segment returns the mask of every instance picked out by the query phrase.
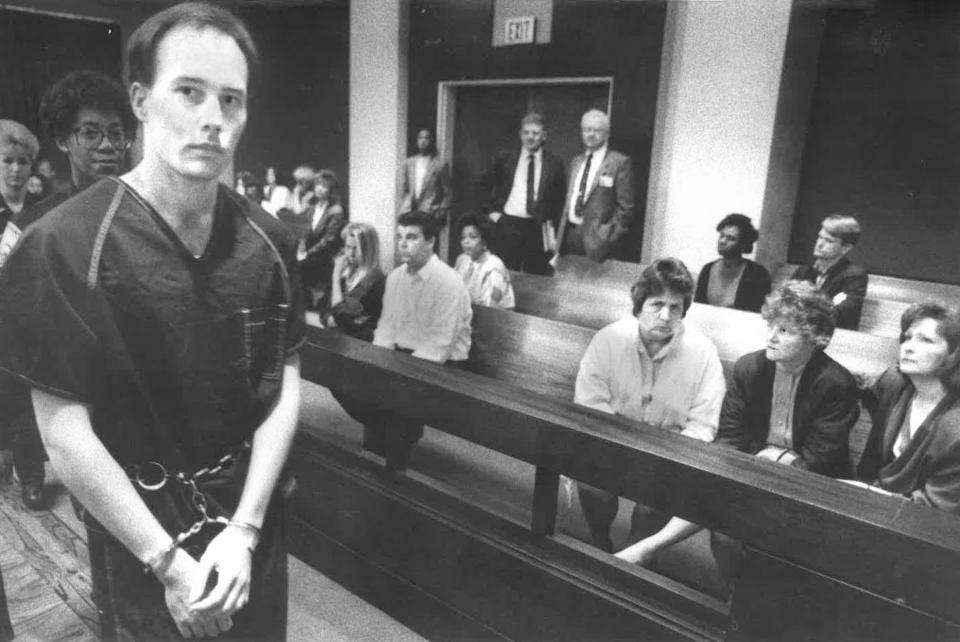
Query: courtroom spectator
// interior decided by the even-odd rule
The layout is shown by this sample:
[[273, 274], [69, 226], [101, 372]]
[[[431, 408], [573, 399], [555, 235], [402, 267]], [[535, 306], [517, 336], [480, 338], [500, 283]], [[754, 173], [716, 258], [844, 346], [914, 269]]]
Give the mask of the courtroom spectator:
[[857, 244], [861, 235], [861, 226], [853, 216], [838, 214], [832, 214], [823, 220], [813, 251], [814, 261], [813, 266], [801, 266], [792, 274], [792, 279], [811, 281], [831, 297], [837, 313], [837, 328], [858, 330], [863, 303], [867, 291], [868, 275], [863, 268], [852, 263], [846, 256]]
[[[719, 427], [715, 442], [770, 461], [833, 477], [849, 475], [849, 433], [859, 417], [858, 388], [853, 375], [823, 352], [832, 338], [835, 325], [833, 306], [825, 294], [805, 281], [789, 281], [767, 298], [762, 314], [768, 328], [766, 349], [742, 356], [736, 363], [721, 411]], [[663, 550], [701, 530], [700, 526], [675, 516], [664, 528], [618, 553], [620, 559], [649, 566]], [[718, 532], [710, 538], [714, 554], [727, 581], [731, 581], [736, 573], [736, 554], [739, 544]]]
[[556, 242], [559, 254], [585, 255], [595, 261], [601, 262], [616, 254], [619, 242], [627, 233], [633, 221], [634, 195], [631, 158], [608, 148], [610, 120], [604, 112], [593, 109], [586, 112], [581, 119], [581, 138], [586, 151], [572, 160], [567, 194]]
[[519, 130], [520, 148], [511, 148], [497, 153], [490, 167], [481, 178], [479, 192], [485, 200], [483, 210], [496, 225], [493, 247], [508, 268], [534, 274], [552, 274], [552, 269], [548, 263], [550, 247], [548, 240], [555, 237], [565, 198], [566, 180], [563, 163], [546, 149], [547, 131], [544, 119], [539, 113], [529, 113], [522, 119]]
[[771, 287], [770, 275], [763, 266], [742, 256], [752, 252], [754, 244], [758, 238], [758, 233], [748, 216], [734, 213], [728, 215], [721, 220], [716, 229], [718, 233], [717, 251], [721, 258], [703, 266], [698, 277], [694, 302], [755, 312], [759, 312]]
[[37, 175], [32, 175], [28, 178], [27, 185], [27, 192], [34, 196], [42, 198], [44, 195], [44, 187], [42, 179]]
[[31, 169], [39, 151], [39, 143], [37, 138], [28, 128], [16, 121], [3, 119], [0, 123], [0, 234], [4, 231], [9, 220], [26, 206], [41, 199], [27, 192], [27, 182], [30, 176]]
[[237, 181], [238, 192], [250, 200], [259, 205], [263, 199], [262, 196], [262, 186], [259, 179], [256, 175], [248, 171], [243, 171], [238, 174]]
[[[716, 347], [694, 325], [684, 323], [684, 317], [692, 302], [694, 282], [686, 266], [677, 258], [665, 258], [656, 261], [646, 268], [631, 289], [633, 316], [610, 324], [595, 335], [581, 361], [576, 381], [574, 402], [607, 413], [624, 416], [652, 427], [671, 431], [706, 442], [712, 441], [716, 435], [720, 411], [725, 391], [724, 377]], [[619, 496], [580, 482], [578, 486], [580, 500], [594, 545], [607, 552], [614, 551], [609, 529], [618, 511]], [[634, 507], [629, 541], [635, 541], [661, 529], [670, 518], [659, 510], [639, 504]]]
[[49, 159], [40, 159], [37, 163], [36, 170], [44, 184], [44, 195], [61, 192], [69, 188], [70, 184], [68, 180], [60, 178], [53, 167]]
[[312, 196], [315, 181], [317, 174], [315, 170], [308, 165], [300, 165], [293, 172], [294, 186], [289, 201], [286, 206], [293, 214], [300, 215], [306, 212], [311, 206], [310, 200]]
[[371, 224], [359, 222], [353, 222], [346, 225], [342, 233], [343, 251], [335, 257], [332, 272], [330, 301], [325, 321], [327, 326], [336, 327], [356, 338], [371, 342], [381, 313], [385, 282], [385, 276], [380, 266], [379, 257], [380, 250], [378, 234]]
[[865, 394], [864, 405], [871, 413], [873, 425], [857, 470], [858, 477], [874, 488], [908, 500], [960, 515], [960, 366], [960, 314], [955, 308], [932, 302], [914, 304], [904, 312], [901, 321], [901, 341], [898, 365], [889, 368]]
[[[127, 93], [119, 82], [100, 72], [88, 70], [75, 70], [60, 78], [47, 90], [41, 101], [39, 115], [44, 131], [66, 155], [70, 169], [70, 181], [65, 188], [24, 209], [10, 219], [0, 238], [0, 267], [4, 263], [22, 233], [52, 210], [79, 192], [105, 177], [117, 175], [125, 169], [125, 155], [137, 122], [131, 109]], [[24, 504], [30, 509], [39, 510], [46, 506], [44, 487], [44, 462], [47, 458], [35, 420], [28, 389], [22, 385], [10, 390], [0, 428], [8, 431]]]
[[485, 306], [511, 309], [516, 305], [509, 272], [501, 259], [490, 252], [488, 245], [493, 231], [488, 220], [468, 215], [460, 218], [462, 254], [457, 258], [455, 269], [464, 281], [470, 294], [472, 303]]
[[291, 196], [291, 191], [285, 186], [279, 183], [276, 168], [272, 166], [268, 166], [265, 172], [263, 192], [263, 201], [260, 203], [263, 209], [276, 216], [280, 210], [288, 207]]
[[[374, 335], [373, 345], [410, 353], [415, 357], [441, 364], [467, 360], [470, 351], [472, 310], [469, 293], [457, 272], [438, 258], [434, 252], [440, 225], [432, 214], [417, 211], [403, 214], [397, 219], [397, 252], [401, 264], [387, 276], [382, 313]], [[391, 430], [396, 430], [406, 444], [414, 444], [422, 435], [422, 424], [400, 418], [392, 418]], [[365, 426], [364, 447], [381, 454], [385, 448], [386, 426], [380, 423]]]
[[401, 197], [400, 214], [415, 211], [420, 211], [433, 215], [441, 226], [446, 226], [452, 199], [451, 179], [449, 166], [438, 154], [433, 133], [430, 129], [423, 128], [418, 131], [416, 141], [417, 153], [405, 159], [402, 166]]
[[305, 236], [300, 242], [298, 250], [298, 258], [305, 295], [309, 307], [324, 307], [329, 294], [334, 258], [343, 246], [341, 233], [346, 222], [346, 215], [340, 203], [340, 193], [339, 182], [336, 175], [332, 170], [324, 169], [317, 174], [308, 201], [312, 205], [305, 213], [309, 226]]

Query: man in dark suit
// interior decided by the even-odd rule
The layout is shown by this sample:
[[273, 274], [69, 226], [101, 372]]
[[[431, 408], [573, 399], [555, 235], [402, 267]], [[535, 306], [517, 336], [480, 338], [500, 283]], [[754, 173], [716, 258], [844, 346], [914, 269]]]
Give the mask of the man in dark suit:
[[547, 134], [543, 117], [537, 113], [531, 113], [522, 118], [519, 135], [522, 147], [502, 151], [496, 155], [490, 169], [483, 175], [481, 193], [488, 200], [482, 205], [495, 225], [494, 252], [500, 257], [508, 268], [536, 274], [551, 274], [545, 240], [554, 236], [561, 211], [566, 185], [563, 163], [544, 148]]
[[850, 262], [845, 256], [856, 246], [861, 234], [861, 228], [857, 220], [852, 216], [835, 214], [827, 217], [823, 220], [813, 251], [814, 261], [813, 266], [801, 266], [792, 274], [792, 279], [812, 282], [831, 297], [836, 311], [838, 328], [857, 330], [859, 325], [863, 303], [867, 291], [868, 275], [863, 268]]
[[560, 254], [583, 254], [600, 263], [614, 254], [619, 240], [627, 233], [633, 218], [634, 196], [631, 159], [624, 154], [608, 149], [610, 122], [608, 116], [601, 111], [594, 109], [586, 112], [581, 119], [581, 134], [585, 149], [584, 154], [577, 156], [571, 163], [567, 197], [557, 237], [557, 245]]

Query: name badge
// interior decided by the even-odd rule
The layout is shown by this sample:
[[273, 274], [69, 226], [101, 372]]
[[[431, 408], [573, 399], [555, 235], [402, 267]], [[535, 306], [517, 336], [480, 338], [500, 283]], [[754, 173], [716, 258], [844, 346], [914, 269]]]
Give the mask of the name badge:
[[614, 184], [614, 181], [612, 176], [603, 175], [599, 177], [599, 186], [601, 187], [612, 188]]

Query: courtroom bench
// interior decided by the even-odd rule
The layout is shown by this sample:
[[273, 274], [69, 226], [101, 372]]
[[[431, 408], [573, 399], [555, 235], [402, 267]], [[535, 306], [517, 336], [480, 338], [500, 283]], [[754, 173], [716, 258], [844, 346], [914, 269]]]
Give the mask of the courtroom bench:
[[481, 514], [409, 476], [391, 476], [323, 450], [322, 444], [301, 442], [293, 457], [307, 491], [296, 508], [299, 547], [322, 541], [332, 552], [312, 549], [313, 558], [342, 571], [363, 558], [407, 593], [442, 595], [451, 609], [496, 632], [500, 639], [585, 639], [633, 637], [715, 639], [718, 609], [664, 584], [659, 577], [553, 535], [558, 475], [566, 475], [734, 536], [747, 544], [745, 567], [732, 600], [729, 639], [943, 639], [957, 636], [955, 596], [960, 588], [960, 522], [954, 516], [878, 495], [722, 448], [708, 448], [681, 436], [575, 406], [567, 400], [518, 389], [515, 383], [439, 366], [359, 342], [337, 333], [312, 329], [302, 356], [305, 378], [410, 417], [537, 467], [531, 522], [526, 530]]
[[[956, 306], [960, 304], [960, 285], [901, 278], [870, 273], [868, 277], [867, 293], [864, 302], [859, 329], [863, 332], [885, 337], [900, 338], [900, 320], [903, 313], [911, 304], [928, 300], [939, 301]], [[781, 264], [772, 271], [771, 277], [775, 287], [787, 280], [799, 266], [794, 264]]]

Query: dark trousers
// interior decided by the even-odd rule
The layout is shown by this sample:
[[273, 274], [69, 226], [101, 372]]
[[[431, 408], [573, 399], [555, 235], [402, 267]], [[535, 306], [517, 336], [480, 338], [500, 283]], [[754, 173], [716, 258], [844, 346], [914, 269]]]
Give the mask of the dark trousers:
[[[614, 548], [610, 535], [610, 530], [619, 508], [619, 496], [583, 483], [577, 483], [578, 495], [594, 546], [606, 552], [614, 552]], [[657, 532], [665, 526], [672, 516], [654, 508], [638, 503], [634, 508], [631, 519], [631, 527], [627, 542], [631, 544]]]
[[11, 450], [13, 454], [14, 466], [22, 486], [35, 485], [39, 486], [43, 485], [45, 475], [44, 466], [47, 457], [32, 410], [29, 414], [22, 415], [20, 419], [21, 424], [19, 432], [12, 438]]
[[534, 274], [551, 275], [552, 271], [548, 263], [548, 257], [543, 247], [542, 224], [537, 220], [532, 218], [528, 219], [503, 214], [496, 223], [493, 249], [495, 254], [500, 257], [508, 269]]
[[573, 224], [568, 221], [564, 231], [560, 252], [561, 255], [586, 255], [586, 252], [583, 240], [581, 226]]

